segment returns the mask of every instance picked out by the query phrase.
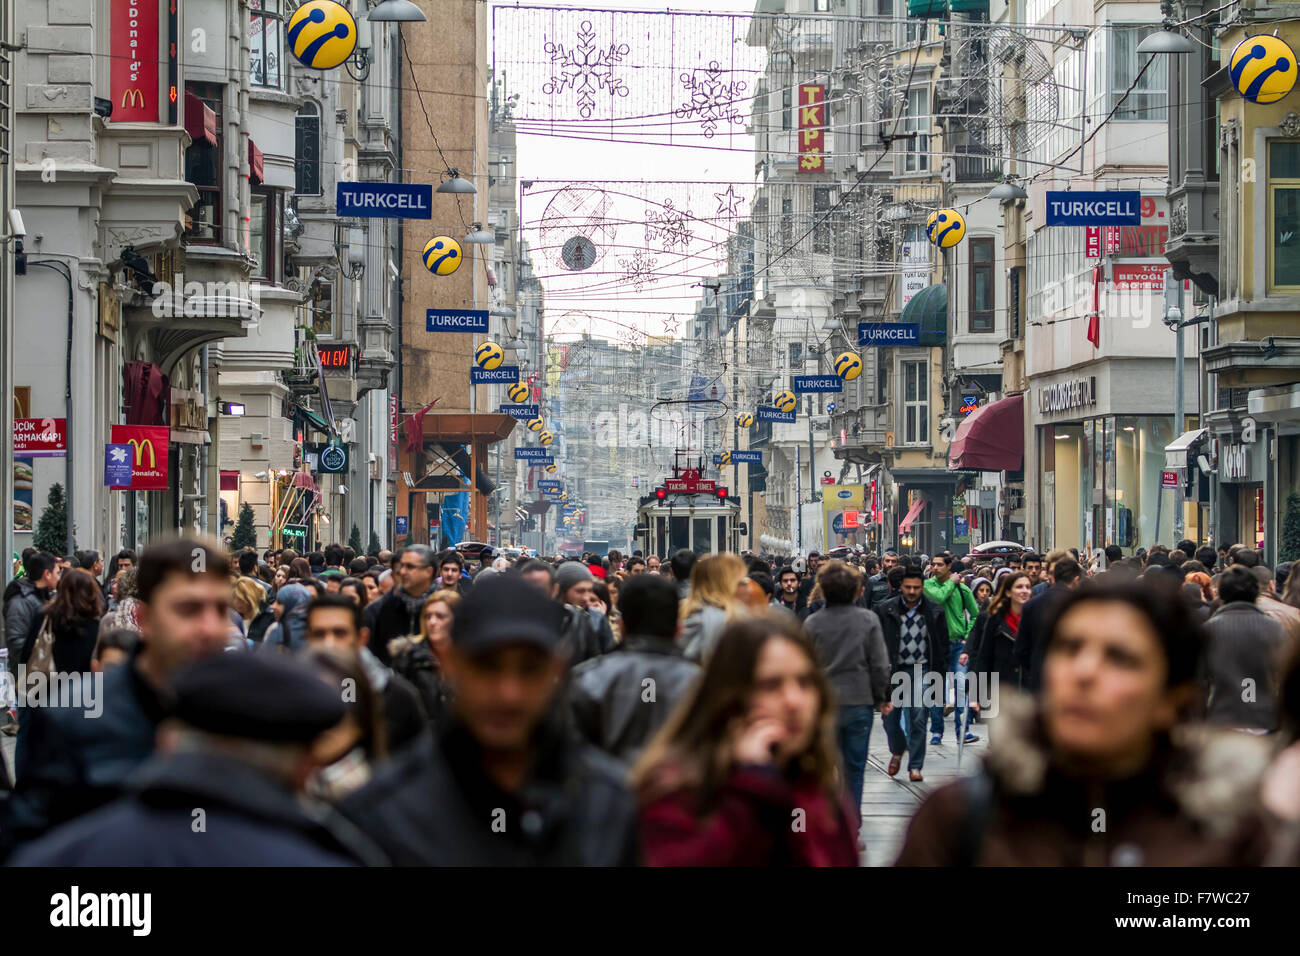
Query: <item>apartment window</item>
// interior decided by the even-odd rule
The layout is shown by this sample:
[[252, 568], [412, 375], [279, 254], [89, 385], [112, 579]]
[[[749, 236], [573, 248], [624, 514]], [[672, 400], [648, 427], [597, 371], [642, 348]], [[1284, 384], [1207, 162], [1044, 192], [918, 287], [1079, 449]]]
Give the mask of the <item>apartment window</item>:
[[282, 72], [281, 68], [283, 49], [281, 14], [281, 0], [249, 0], [250, 12], [250, 81], [253, 85], [280, 89], [282, 85]]
[[994, 328], [994, 240], [990, 238], [974, 238], [969, 241], [970, 253], [969, 309], [969, 331], [973, 333], [982, 332], [992, 332]]
[[333, 285], [330, 281], [321, 279], [314, 282], [309, 291], [308, 304], [311, 328], [318, 337], [335, 338]]
[[903, 381], [903, 443], [910, 445], [929, 445], [928, 361], [906, 361], [901, 363], [901, 370]]
[[321, 194], [321, 161], [320, 142], [321, 120], [319, 107], [315, 103], [308, 101], [298, 110], [295, 119], [295, 194], [312, 196]]
[[190, 211], [191, 222], [187, 236], [187, 241], [216, 243], [221, 241], [223, 182], [224, 127], [222, 98], [223, 88], [219, 83], [188, 83], [185, 88], [216, 113], [216, 144], [195, 143], [185, 149], [186, 180], [197, 187], [198, 193], [197, 203]]
[[278, 281], [279, 273], [278, 262], [280, 225], [282, 221], [283, 198], [280, 191], [254, 187], [250, 199], [250, 251], [257, 259], [254, 275], [273, 283]]
[[782, 130], [793, 130], [793, 98], [792, 89], [788, 87], [782, 91]]
[[907, 94], [904, 132], [915, 133], [915, 137], [909, 141], [908, 151], [904, 157], [904, 171], [909, 172], [929, 171], [929, 133], [931, 122], [927, 88], [910, 89]]
[[1293, 291], [1300, 288], [1300, 141], [1269, 141], [1268, 168], [1269, 287], [1269, 291], [1280, 290]]
[[815, 187], [813, 191], [813, 215], [814, 221], [813, 252], [825, 254], [830, 252], [830, 227], [829, 214], [831, 207], [829, 187]]
[[804, 363], [803, 350], [803, 346], [801, 342], [793, 342], [789, 344], [789, 365], [791, 369], [801, 371]]
[[830, 8], [830, 0], [814, 0], [814, 12], [829, 12]]
[[[1094, 48], [1094, 74], [1098, 83], [1097, 93], [1102, 93], [1101, 86], [1105, 87], [1103, 101], [1095, 112], [1103, 116], [1114, 110], [1113, 120], [1167, 121], [1167, 69], [1165, 57], [1155, 56], [1140, 80], [1136, 79], [1146, 58], [1137, 56], [1137, 45], [1147, 36], [1160, 30], [1160, 26], [1147, 24], [1108, 25], [1097, 30]], [[1124, 94], [1136, 83], [1132, 91]]]

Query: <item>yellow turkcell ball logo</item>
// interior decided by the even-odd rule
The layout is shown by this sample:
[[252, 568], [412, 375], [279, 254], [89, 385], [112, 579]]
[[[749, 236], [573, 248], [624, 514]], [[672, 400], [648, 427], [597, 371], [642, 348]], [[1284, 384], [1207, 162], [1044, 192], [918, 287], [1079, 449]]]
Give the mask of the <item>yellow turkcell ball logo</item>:
[[508, 388], [508, 396], [514, 404], [520, 404], [525, 403], [529, 397], [530, 392], [528, 386], [522, 382], [518, 382]]
[[964, 238], [966, 226], [963, 216], [954, 209], [940, 209], [933, 213], [927, 220], [926, 233], [932, 243], [942, 248], [950, 248], [956, 245]]
[[754, 417], [752, 413], [745, 412], [738, 415], [736, 421], [740, 428], [748, 428], [752, 426], [754, 422]]
[[725, 467], [731, 464], [731, 455], [729, 451], [721, 453], [719, 467]]
[[783, 390], [776, 395], [773, 400], [773, 404], [779, 411], [786, 412], [792, 412], [795, 408], [797, 403], [797, 399], [794, 393], [788, 390]]
[[1245, 99], [1256, 104], [1270, 104], [1279, 101], [1291, 92], [1296, 83], [1297, 67], [1295, 53], [1286, 42], [1275, 36], [1260, 35], [1246, 38], [1234, 50], [1230, 59], [1229, 74], [1234, 88]]
[[474, 354], [474, 362], [479, 368], [490, 371], [499, 367], [504, 359], [504, 351], [500, 345], [494, 342], [485, 342], [477, 348]]
[[333, 0], [312, 0], [298, 8], [289, 20], [286, 33], [287, 42], [294, 56], [306, 67], [324, 70], [336, 68], [346, 62], [353, 52], [357, 41], [357, 30], [355, 20], [347, 8]]
[[553, 440], [553, 434], [549, 431], [542, 431], [539, 435], [539, 441], [541, 445], [548, 446], [552, 444]]
[[536, 432], [542, 432], [545, 428], [545, 421], [540, 417], [529, 421], [528, 426], [529, 430]]
[[424, 265], [430, 272], [440, 276], [450, 275], [458, 269], [463, 257], [461, 247], [455, 239], [447, 236], [438, 236], [430, 240], [424, 248], [422, 255]]
[[837, 356], [833, 365], [835, 374], [845, 381], [850, 381], [856, 379], [862, 371], [862, 361], [855, 352], [845, 352]]
[[553, 474], [557, 472], [557, 466], [553, 463], [552, 463], [545, 466], [545, 472]]

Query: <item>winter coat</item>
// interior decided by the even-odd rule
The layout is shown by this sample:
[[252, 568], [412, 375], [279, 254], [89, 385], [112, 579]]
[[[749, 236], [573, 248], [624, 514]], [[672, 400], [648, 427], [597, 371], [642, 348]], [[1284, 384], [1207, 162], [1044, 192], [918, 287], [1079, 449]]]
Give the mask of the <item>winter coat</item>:
[[368, 647], [362, 647], [359, 652], [359, 660], [373, 690], [382, 697], [389, 751], [394, 752], [414, 744], [422, 739], [429, 725], [429, 717], [414, 686], [382, 663]]
[[100, 699], [94, 702], [102, 711], [80, 707], [21, 707], [15, 762], [17, 784], [5, 812], [5, 825], [0, 828], [7, 846], [37, 837], [51, 828], [113, 800], [120, 794], [128, 777], [154, 753], [156, 730], [167, 712], [155, 689], [138, 673], [134, 655], [129, 662], [104, 672]]
[[704, 665], [716, 646], [727, 623], [727, 613], [724, 609], [711, 605], [705, 605], [692, 612], [684, 619], [679, 639], [687, 659]]
[[[671, 762], [655, 771], [643, 790], [639, 826], [645, 863], [652, 866], [859, 866], [855, 815], [844, 798], [828, 795], [816, 781], [804, 776], [792, 778], [769, 766], [735, 765], [718, 795], [717, 805], [707, 812], [699, 810], [697, 790]], [[803, 827], [794, 827], [795, 811], [803, 811]]]
[[[1205, 661], [1209, 698], [1206, 720], [1213, 724], [1274, 730], [1278, 725], [1277, 690], [1284, 651], [1290, 643], [1280, 625], [1250, 602], [1232, 602], [1221, 607], [1204, 626], [1207, 634]], [[1253, 700], [1243, 700], [1245, 679], [1251, 680], [1254, 691]]]
[[1046, 632], [1047, 620], [1057, 601], [1067, 597], [1071, 589], [1067, 586], [1053, 584], [1040, 592], [1036, 586], [1033, 592], [1035, 596], [1023, 605], [1014, 653], [1021, 675], [1021, 687], [1036, 692], [1040, 686], [1042, 664], [1051, 635]]
[[41, 612], [47, 599], [44, 593], [29, 579], [24, 577], [12, 582], [16, 592], [4, 605], [5, 643], [9, 653], [9, 666], [16, 674], [17, 666], [33, 622]]
[[[949, 666], [950, 644], [947, 631], [945, 614], [942, 608], [922, 595], [920, 599], [920, 612], [925, 620], [928, 634], [926, 671], [946, 674]], [[902, 594], [877, 607], [875, 612], [880, 620], [882, 633], [892, 670], [896, 672], [907, 667], [899, 663], [899, 651], [902, 623], [907, 611]]]
[[983, 775], [949, 784], [931, 794], [913, 817], [897, 864], [931, 866], [977, 865], [996, 866], [1235, 866], [1260, 864], [1271, 843], [1255, 794], [1271, 750], [1266, 742], [1251, 735], [1213, 730], [1203, 725], [1182, 725], [1171, 739], [1162, 739], [1144, 770], [1129, 779], [1107, 782], [1070, 777], [1052, 763], [1034, 706], [1024, 694], [1002, 693], [995, 742], [985, 761]]
[[884, 643], [880, 620], [875, 613], [850, 605], [835, 605], [813, 613], [804, 621], [804, 630], [812, 639], [819, 659], [833, 689], [838, 706], [871, 706], [888, 701], [892, 669], [890, 658]]
[[370, 633], [369, 646], [382, 663], [389, 665], [388, 643], [396, 638], [420, 633], [420, 613], [424, 602], [437, 586], [437, 581], [423, 596], [415, 597], [405, 594], [400, 587], [395, 587], [381, 598], [368, 605], [364, 611], [364, 622]]
[[675, 707], [689, 693], [700, 673], [700, 666], [686, 659], [679, 647], [667, 639], [632, 635], [628, 637], [611, 653], [584, 662], [572, 670], [568, 689], [570, 709], [577, 729], [587, 741], [629, 765], [664, 723]]
[[569, 605], [563, 605], [563, 621], [561, 627], [562, 643], [570, 650], [570, 664], [574, 665], [599, 656], [605, 652], [604, 637], [587, 609]]
[[[324, 804], [305, 804], [279, 781], [239, 760], [212, 753], [177, 753], [148, 763], [133, 781], [130, 794], [85, 817], [75, 820], [22, 849], [11, 862], [19, 866], [312, 866], [383, 865], [387, 859], [352, 825]], [[204, 829], [196, 832], [194, 808], [202, 808]]]
[[270, 626], [275, 623], [273, 610], [268, 602], [254, 617], [251, 621], [247, 622], [245, 634], [249, 641], [255, 644], [263, 643]]
[[576, 739], [562, 711], [556, 708], [534, 735], [535, 758], [528, 777], [516, 793], [505, 792], [483, 769], [479, 745], [466, 728], [450, 720], [434, 739], [397, 755], [366, 785], [338, 805], [398, 866], [616, 866], [636, 863], [635, 804], [623, 783], [624, 768], [603, 753]]
[[391, 640], [388, 649], [392, 670], [413, 686], [419, 696], [431, 725], [435, 728], [440, 726], [444, 718], [448, 702], [449, 690], [442, 677], [440, 664], [428, 640], [416, 640], [412, 635]]
[[870, 610], [875, 610], [877, 606], [895, 596], [891, 590], [887, 579], [884, 573], [877, 573], [869, 578], [864, 591], [865, 606]]
[[999, 690], [1021, 687], [1021, 669], [1015, 657], [1015, 646], [1019, 631], [1012, 632], [1005, 611], [991, 617], [987, 612], [982, 613], [973, 627], [966, 646], [969, 671], [984, 675], [985, 687], [992, 687], [990, 675], [997, 673]]
[[307, 627], [306, 611], [312, 599], [312, 592], [303, 585], [290, 583], [278, 589], [275, 601], [283, 606], [279, 621], [266, 630], [263, 644], [267, 647], [277, 647], [292, 651], [298, 651], [305, 646]]
[[[60, 673], [89, 673], [100, 630], [100, 618], [96, 617], [76, 619], [53, 625], [53, 660], [54, 670]], [[22, 650], [20, 664], [28, 663], [38, 635], [49, 613], [42, 609], [33, 621]]]

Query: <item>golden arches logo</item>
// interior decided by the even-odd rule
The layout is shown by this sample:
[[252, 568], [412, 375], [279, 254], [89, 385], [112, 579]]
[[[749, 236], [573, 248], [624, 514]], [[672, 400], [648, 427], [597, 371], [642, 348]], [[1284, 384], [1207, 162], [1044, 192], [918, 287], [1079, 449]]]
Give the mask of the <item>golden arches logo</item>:
[[155, 448], [152, 439], [138, 439], [133, 438], [128, 441], [133, 450], [135, 468], [143, 468], [143, 454], [147, 449], [149, 456], [149, 469], [156, 469], [157, 465]]
[[146, 105], [146, 100], [144, 92], [139, 88], [124, 90], [122, 98], [122, 108], [144, 108]]

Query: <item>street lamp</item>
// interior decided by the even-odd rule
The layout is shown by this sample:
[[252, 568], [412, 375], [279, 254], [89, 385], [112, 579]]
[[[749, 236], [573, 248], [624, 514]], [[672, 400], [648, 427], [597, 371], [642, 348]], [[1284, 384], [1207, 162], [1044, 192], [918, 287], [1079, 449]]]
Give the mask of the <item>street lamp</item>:
[[470, 244], [495, 244], [496, 240], [495, 233], [483, 229], [481, 223], [475, 222], [471, 231], [463, 238], [462, 242]]
[[1166, 21], [1162, 31], [1150, 34], [1139, 43], [1136, 51], [1139, 55], [1182, 54], [1192, 53], [1196, 51], [1196, 46], [1191, 39], [1181, 33], [1174, 31], [1171, 21]]
[[426, 22], [427, 18], [417, 5], [409, 0], [383, 0], [375, 7], [368, 12], [368, 19], [372, 22]]
[[1029, 198], [1027, 191], [1009, 179], [998, 184], [989, 192], [985, 198], [1004, 202], [1025, 200]]
[[475, 194], [477, 190], [473, 183], [460, 177], [458, 168], [448, 168], [448, 178], [441, 182], [435, 191], [444, 194], [460, 194], [464, 195]]

